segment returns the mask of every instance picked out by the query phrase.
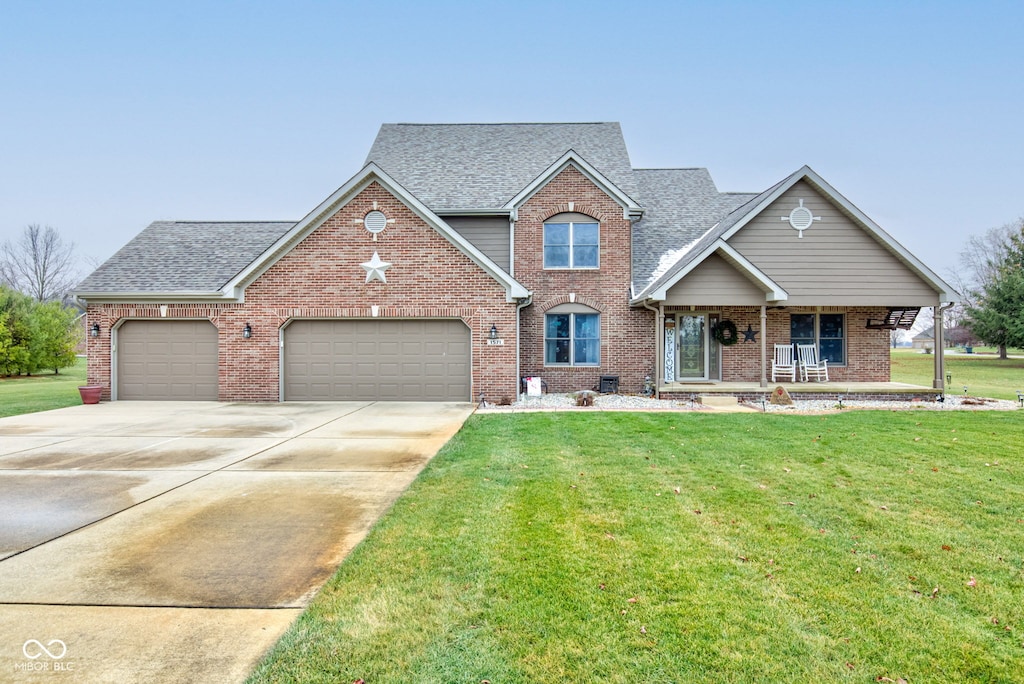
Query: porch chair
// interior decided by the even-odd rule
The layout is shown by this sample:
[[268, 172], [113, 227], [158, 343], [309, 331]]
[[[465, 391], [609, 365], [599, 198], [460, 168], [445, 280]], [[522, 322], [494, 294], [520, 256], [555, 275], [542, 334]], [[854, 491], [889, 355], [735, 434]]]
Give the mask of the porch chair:
[[827, 360], [818, 360], [816, 344], [797, 344], [802, 381], [807, 382], [813, 376], [815, 380], [829, 382], [827, 364]]
[[788, 376], [791, 382], [796, 382], [796, 365], [794, 359], [793, 346], [788, 344], [784, 345], [774, 344], [774, 356], [772, 364], [772, 382], [777, 382], [777, 376], [783, 377]]

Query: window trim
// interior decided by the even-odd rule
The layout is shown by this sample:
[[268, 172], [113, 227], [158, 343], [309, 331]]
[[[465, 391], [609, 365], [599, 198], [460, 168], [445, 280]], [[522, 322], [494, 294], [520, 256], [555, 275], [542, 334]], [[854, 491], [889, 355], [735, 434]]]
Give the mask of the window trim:
[[[543, 328], [543, 367], [560, 368], [595, 368], [601, 366], [601, 312], [581, 305], [563, 305], [554, 307], [544, 313]], [[595, 338], [585, 338], [597, 340], [597, 362], [577, 363], [575, 357], [576, 346], [575, 319], [577, 315], [589, 315], [597, 317], [597, 330]], [[562, 340], [569, 340], [570, 361], [568, 363], [548, 362], [548, 341]], [[565, 315], [569, 316], [569, 338], [553, 338], [547, 336], [548, 328], [548, 316], [560, 316]]]
[[[849, 350], [849, 334], [846, 312], [792, 312], [790, 316], [790, 342], [794, 345], [798, 343], [793, 336], [793, 316], [814, 316], [814, 343], [819, 359], [823, 359], [821, 344], [822, 339], [821, 332], [821, 316], [842, 316], [842, 337], [827, 337], [823, 339], [829, 340], [842, 339], [843, 357], [841, 362], [828, 360], [829, 365], [833, 367], [844, 367], [848, 366]], [[807, 342], [801, 341], [799, 343], [805, 344]], [[798, 338], [802, 340], [807, 338]]]
[[[544, 270], [600, 270], [601, 232], [601, 223], [597, 219], [584, 215], [576, 215], [560, 221], [559, 216], [565, 216], [565, 213], [551, 217], [543, 222], [542, 243], [542, 261]], [[567, 224], [569, 228], [568, 246], [569, 250], [569, 264], [565, 266], [552, 266], [547, 264], [547, 232], [549, 224]], [[594, 225], [597, 229], [597, 245], [580, 245], [584, 246], [596, 246], [597, 252], [595, 266], [575, 266], [575, 250], [574, 237], [576, 225]], [[578, 217], [586, 220], [574, 220]]]

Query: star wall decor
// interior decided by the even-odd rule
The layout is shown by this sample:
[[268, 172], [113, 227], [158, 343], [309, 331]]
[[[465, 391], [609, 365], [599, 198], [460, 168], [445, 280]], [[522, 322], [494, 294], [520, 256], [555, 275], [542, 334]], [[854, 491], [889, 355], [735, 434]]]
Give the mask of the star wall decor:
[[376, 280], [386, 283], [386, 278], [385, 271], [393, 265], [389, 262], [385, 262], [381, 260], [378, 253], [374, 252], [370, 261], [361, 263], [360, 266], [366, 270], [366, 283]]
[[756, 342], [756, 336], [758, 331], [753, 330], [751, 324], [748, 323], [748, 327], [746, 331], [743, 331], [744, 338], [744, 342]]

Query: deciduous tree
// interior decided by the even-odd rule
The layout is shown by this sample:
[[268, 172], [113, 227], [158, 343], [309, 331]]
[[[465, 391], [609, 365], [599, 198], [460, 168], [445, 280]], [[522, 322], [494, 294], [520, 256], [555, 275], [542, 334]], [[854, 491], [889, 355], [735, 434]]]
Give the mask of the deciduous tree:
[[39, 301], [62, 300], [77, 281], [78, 275], [73, 258], [74, 244], [64, 241], [57, 230], [50, 226], [33, 224], [26, 227], [20, 237], [16, 241], [6, 240], [0, 248], [0, 281], [12, 288], [22, 292]]

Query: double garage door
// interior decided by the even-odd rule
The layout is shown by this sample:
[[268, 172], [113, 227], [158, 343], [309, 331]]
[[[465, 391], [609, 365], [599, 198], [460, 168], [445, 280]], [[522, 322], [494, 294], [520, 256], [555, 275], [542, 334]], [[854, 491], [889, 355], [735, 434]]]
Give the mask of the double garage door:
[[[284, 399], [303, 401], [356, 400], [470, 401], [470, 330], [459, 320], [311, 320], [293, 322], [284, 331]], [[117, 331], [117, 398], [124, 400], [218, 400], [218, 336], [216, 327], [208, 321], [127, 321]]]
[[411, 320], [302, 320], [292, 322], [284, 331], [284, 399], [303, 401], [348, 400], [470, 401], [471, 366], [470, 330], [459, 320]]

